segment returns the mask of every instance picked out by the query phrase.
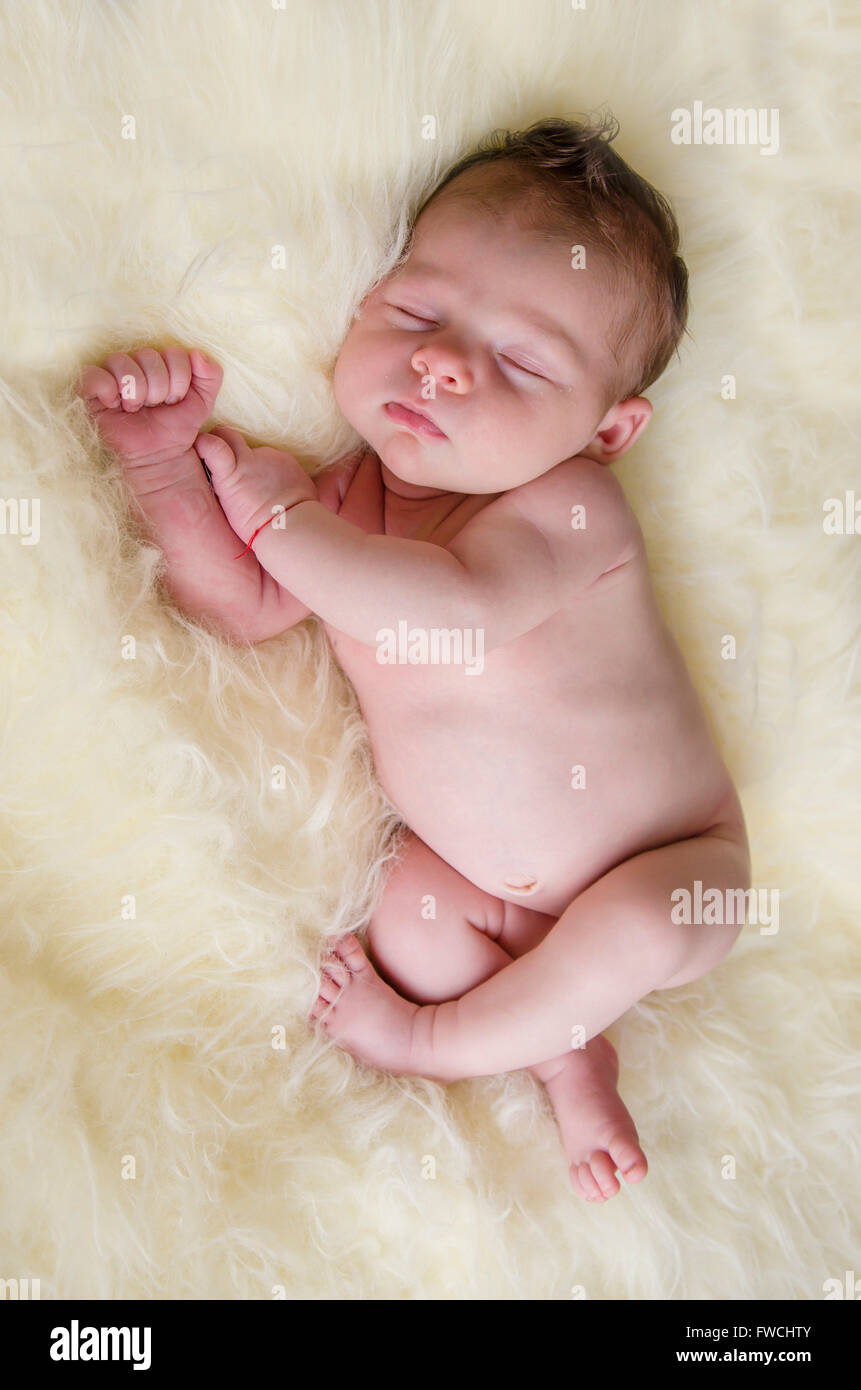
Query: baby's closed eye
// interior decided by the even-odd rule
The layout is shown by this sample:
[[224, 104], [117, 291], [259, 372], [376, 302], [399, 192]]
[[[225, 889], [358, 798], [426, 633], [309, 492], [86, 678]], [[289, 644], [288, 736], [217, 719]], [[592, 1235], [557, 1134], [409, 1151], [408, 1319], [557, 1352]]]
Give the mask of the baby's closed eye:
[[[526, 358], [516, 358], [507, 353], [498, 353], [498, 358], [523, 374], [541, 380], [550, 381], [543, 368]], [[432, 328], [438, 326], [435, 320], [424, 317], [403, 306], [391, 303], [386, 306], [423, 328]]]
[[508, 361], [520, 371], [524, 372], [525, 374], [547, 380], [543, 372], [519, 362], [507, 355], [502, 354], [503, 360]]

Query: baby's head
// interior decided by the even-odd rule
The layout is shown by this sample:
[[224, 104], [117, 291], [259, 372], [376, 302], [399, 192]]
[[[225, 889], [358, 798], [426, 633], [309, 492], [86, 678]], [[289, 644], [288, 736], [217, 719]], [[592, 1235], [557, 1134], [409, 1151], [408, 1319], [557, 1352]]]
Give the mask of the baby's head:
[[[647, 425], [653, 409], [641, 393], [662, 374], [686, 328], [688, 271], [677, 253], [680, 234], [669, 203], [610, 148], [619, 128], [611, 116], [598, 125], [578, 125], [556, 118], [537, 123], [523, 133], [495, 133], [484, 146], [455, 165], [420, 207], [400, 260], [363, 300], [336, 361], [333, 387], [341, 409], [393, 476], [418, 488], [469, 493], [502, 492], [531, 480], [575, 454], [610, 464], [628, 449]], [[425, 413], [441, 433], [418, 432], [397, 409], [398, 403]]]

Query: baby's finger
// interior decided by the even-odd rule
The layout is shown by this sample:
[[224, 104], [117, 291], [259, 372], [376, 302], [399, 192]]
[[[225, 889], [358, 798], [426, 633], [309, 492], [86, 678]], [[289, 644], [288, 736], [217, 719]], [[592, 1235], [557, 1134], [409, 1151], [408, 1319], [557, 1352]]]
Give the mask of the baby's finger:
[[213, 487], [217, 490], [218, 486], [228, 480], [236, 468], [237, 462], [235, 453], [226, 441], [214, 433], [202, 433], [196, 437], [193, 447], [206, 467], [211, 477]]
[[169, 391], [170, 381], [168, 369], [159, 352], [152, 347], [145, 347], [130, 354], [143, 370], [147, 383], [145, 404], [150, 407], [163, 403]]
[[75, 391], [84, 401], [90, 411], [96, 413], [105, 409], [109, 410], [120, 408], [120, 397], [116, 380], [112, 374], [101, 367], [87, 364], [81, 371], [75, 383]]
[[147, 388], [147, 378], [141, 366], [127, 353], [118, 352], [110, 355], [105, 361], [104, 368], [115, 377], [123, 410], [132, 413], [137, 412], [146, 404]]
[[212, 414], [214, 403], [222, 385], [224, 373], [219, 363], [196, 348], [189, 353], [190, 368], [192, 373], [191, 385], [205, 405], [208, 415]]
[[251, 454], [251, 449], [241, 431], [232, 427], [220, 426], [214, 427], [210, 434], [224, 440], [238, 459], [244, 454]]
[[192, 377], [192, 366], [187, 352], [179, 347], [173, 346], [165, 349], [163, 356], [169, 375], [169, 388], [165, 398], [165, 403], [171, 404], [184, 400], [188, 392]]

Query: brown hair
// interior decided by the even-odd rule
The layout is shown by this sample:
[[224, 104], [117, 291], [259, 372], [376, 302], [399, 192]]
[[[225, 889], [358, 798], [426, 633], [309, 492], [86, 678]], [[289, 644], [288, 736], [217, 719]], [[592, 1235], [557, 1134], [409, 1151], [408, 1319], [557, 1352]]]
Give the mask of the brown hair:
[[610, 272], [613, 297], [618, 302], [617, 319], [610, 327], [610, 346], [617, 369], [609, 389], [605, 411], [619, 401], [641, 394], [662, 374], [686, 330], [688, 311], [688, 271], [678, 252], [679, 230], [670, 202], [610, 147], [620, 128], [613, 115], [578, 123], [555, 117], [542, 120], [519, 132], [495, 130], [474, 150], [459, 160], [423, 201], [414, 220], [440, 192], [466, 171], [491, 166], [479, 181], [468, 179], [447, 195], [472, 199], [493, 216], [501, 217], [511, 210], [523, 225], [543, 231], [551, 238], [576, 242], [598, 254]]

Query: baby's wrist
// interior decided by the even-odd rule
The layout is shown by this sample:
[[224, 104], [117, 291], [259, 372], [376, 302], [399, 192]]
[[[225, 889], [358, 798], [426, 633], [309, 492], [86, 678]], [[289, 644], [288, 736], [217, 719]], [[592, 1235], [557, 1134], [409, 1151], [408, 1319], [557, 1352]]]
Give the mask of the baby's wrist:
[[202, 477], [201, 461], [193, 449], [167, 454], [131, 459], [121, 454], [117, 454], [125, 481], [136, 498], [140, 500], [153, 495], [200, 482]]
[[254, 527], [246, 544], [245, 550], [234, 558], [239, 559], [250, 550], [253, 550], [253, 543], [258, 535], [272, 524], [278, 529], [283, 529], [284, 523], [281, 519], [303, 502], [317, 500], [304, 493], [288, 501], [276, 503], [270, 507], [268, 516], [263, 516], [262, 520], [254, 519], [257, 523]]

